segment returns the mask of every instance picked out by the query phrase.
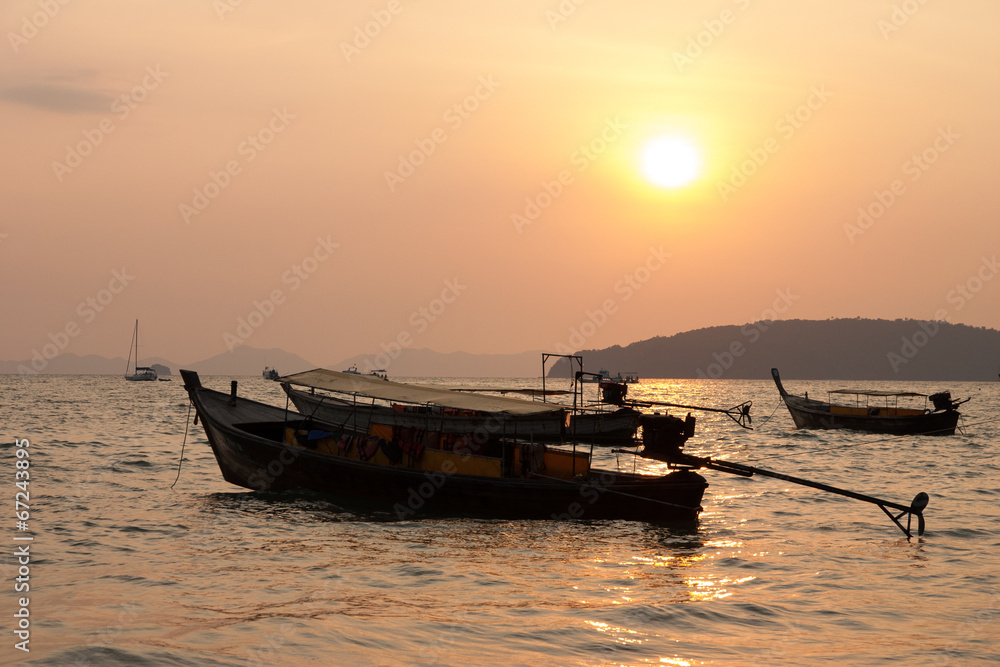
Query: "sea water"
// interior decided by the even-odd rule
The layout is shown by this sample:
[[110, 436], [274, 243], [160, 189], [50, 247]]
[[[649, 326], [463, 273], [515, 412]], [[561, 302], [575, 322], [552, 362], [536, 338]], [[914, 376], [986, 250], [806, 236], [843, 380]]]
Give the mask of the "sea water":
[[[1000, 383], [911, 383], [905, 388], [929, 393], [942, 389], [973, 400], [963, 406], [962, 433], [951, 437], [894, 437], [845, 432], [796, 430], [771, 381], [651, 380], [630, 387], [630, 396], [716, 408], [753, 400], [754, 431], [743, 429], [723, 414], [696, 412], [698, 428], [686, 451], [764, 467], [906, 504], [921, 490], [930, 494], [925, 535], [908, 539], [873, 505], [772, 479], [703, 472], [710, 483], [696, 529], [626, 521], [512, 521], [457, 519], [397, 520], [393, 514], [360, 516], [341, 510], [331, 497], [306, 493], [260, 494], [224, 482], [201, 427], [193, 425], [182, 381], [135, 383], [108, 376], [1, 376], [0, 469], [9, 514], [0, 527], [4, 595], [0, 597], [0, 663], [49, 665], [816, 665], [992, 665], [1000, 663]], [[240, 394], [283, 407], [281, 386], [258, 378], [238, 378]], [[597, 447], [598, 466], [655, 472], [663, 465]], [[820, 398], [838, 383], [785, 381], [790, 391]], [[538, 386], [540, 380], [464, 380], [429, 379], [438, 384]], [[16, 506], [18, 470], [29, 470], [29, 507]], [[228, 392], [230, 378], [206, 377], [203, 384]], [[29, 512], [21, 527], [15, 512]]]

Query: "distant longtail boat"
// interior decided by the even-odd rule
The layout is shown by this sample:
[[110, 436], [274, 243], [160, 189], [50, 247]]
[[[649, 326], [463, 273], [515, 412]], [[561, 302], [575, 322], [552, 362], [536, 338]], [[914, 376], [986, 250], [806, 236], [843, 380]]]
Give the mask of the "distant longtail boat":
[[[778, 390], [788, 409], [797, 428], [806, 429], [846, 429], [898, 435], [953, 435], [961, 414], [955, 408], [970, 399], [954, 400], [948, 391], [928, 395], [914, 392], [897, 392], [855, 389], [841, 389], [830, 391], [829, 395], [855, 395], [855, 406], [837, 404], [817, 400], [790, 394], [784, 389], [777, 368], [772, 368], [771, 373]], [[922, 397], [931, 402], [934, 409], [898, 407], [898, 399], [905, 397]], [[872, 398], [885, 399], [880, 406], [873, 404]]]

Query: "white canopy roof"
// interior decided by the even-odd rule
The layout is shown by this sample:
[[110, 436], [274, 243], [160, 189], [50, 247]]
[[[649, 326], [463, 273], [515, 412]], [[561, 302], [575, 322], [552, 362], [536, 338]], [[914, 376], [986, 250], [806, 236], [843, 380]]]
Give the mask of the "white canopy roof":
[[391, 401], [515, 415], [524, 415], [554, 412], [563, 409], [550, 403], [541, 403], [512, 398], [459, 392], [441, 387], [392, 382], [373, 376], [343, 373], [326, 369], [315, 369], [309, 371], [282, 377], [280, 381], [292, 384], [322, 389], [340, 393], [364, 396]]
[[911, 392], [898, 392], [877, 390], [855, 389], [839, 389], [835, 390], [831, 390], [827, 393], [834, 394], [843, 394], [860, 395], [880, 397], [923, 397], [927, 396], [926, 394]]

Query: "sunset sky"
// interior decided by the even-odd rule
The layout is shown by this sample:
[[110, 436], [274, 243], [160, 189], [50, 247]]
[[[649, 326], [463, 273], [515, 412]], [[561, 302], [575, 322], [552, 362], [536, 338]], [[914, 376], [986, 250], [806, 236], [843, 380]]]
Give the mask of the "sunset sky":
[[[45, 346], [78, 355], [126, 356], [135, 318], [142, 324], [144, 355], [195, 362], [238, 344], [287, 350], [324, 365], [390, 345], [481, 353], [604, 347], [697, 328], [767, 319], [853, 317], [939, 319], [1000, 329], [1000, 237], [997, 157], [1000, 152], [1000, 5], [990, 0], [941, 2], [730, 0], [695, 3], [513, 0], [485, 3], [402, 0], [350, 3], [249, 0], [89, 1], [11, 0], [3, 3], [0, 92], [2, 167], [0, 359], [27, 359]], [[643, 156], [658, 139], [666, 153]]]

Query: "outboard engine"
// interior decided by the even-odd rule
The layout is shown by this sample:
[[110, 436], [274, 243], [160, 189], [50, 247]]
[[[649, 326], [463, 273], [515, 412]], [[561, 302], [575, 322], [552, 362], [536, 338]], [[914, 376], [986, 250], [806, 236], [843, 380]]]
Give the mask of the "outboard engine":
[[617, 405], [623, 405], [627, 394], [628, 388], [627, 384], [608, 381], [602, 381], [599, 386], [601, 393], [601, 402]]
[[959, 403], [953, 400], [949, 391], [945, 391], [930, 395], [929, 398], [936, 410], [950, 410], [955, 408]]
[[643, 430], [643, 448], [640, 455], [646, 458], [668, 462], [677, 459], [686, 440], [693, 436], [695, 428], [695, 417], [689, 413], [685, 420], [666, 414], [645, 414], [640, 416], [640, 424]]

